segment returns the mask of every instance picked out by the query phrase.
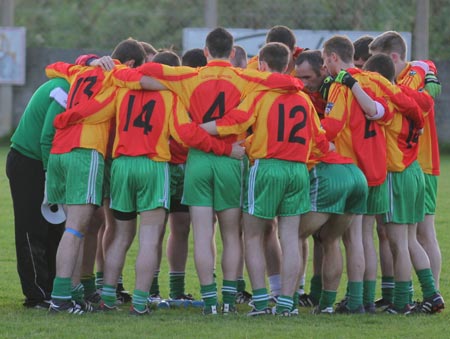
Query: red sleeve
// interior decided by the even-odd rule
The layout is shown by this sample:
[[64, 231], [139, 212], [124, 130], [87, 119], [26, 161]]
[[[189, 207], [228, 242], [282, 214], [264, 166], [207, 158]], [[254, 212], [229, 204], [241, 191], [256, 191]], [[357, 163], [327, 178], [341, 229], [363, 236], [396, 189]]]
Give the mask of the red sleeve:
[[209, 134], [197, 124], [193, 122], [185, 123], [188, 119], [188, 115], [184, 108], [178, 102], [175, 98], [174, 103], [174, 108], [171, 117], [171, 135], [176, 141], [208, 153], [211, 152], [217, 155], [230, 155], [232, 150], [232, 145], [225, 142], [224, 141]]
[[218, 134], [222, 136], [233, 134], [238, 135], [245, 132], [255, 121], [255, 108], [260, 99], [268, 92], [262, 90], [261, 92], [250, 95], [245, 98], [237, 108], [233, 109], [225, 114], [222, 118], [215, 120]]
[[435, 74], [436, 76], [437, 74], [437, 69], [433, 61], [429, 60], [421, 60], [424, 62], [429, 66], [429, 70]]
[[419, 107], [422, 111], [427, 112], [433, 107], [434, 103], [434, 101], [432, 97], [425, 91], [420, 91], [414, 90], [407, 86], [402, 85], [398, 85], [399, 87], [402, 91], [404, 93], [408, 96], [414, 99]]
[[[395, 94], [390, 98], [392, 102], [398, 109], [399, 113], [413, 121], [416, 128], [419, 129], [423, 128], [424, 124], [423, 110], [419, 106], [416, 102], [416, 97], [419, 97], [419, 92], [411, 89], [406, 86], [401, 86], [400, 84], [401, 92]], [[424, 95], [429, 96], [425, 92]], [[410, 100], [412, 96], [414, 100]]]
[[99, 58], [99, 56], [94, 54], [85, 54], [87, 55], [82, 55], [78, 56], [76, 60], [75, 59], [75, 64], [79, 65], [88, 66], [91, 61]]
[[232, 150], [232, 145], [210, 135], [204, 130], [195, 123], [193, 121], [192, 123], [180, 125], [177, 129], [178, 134], [183, 142], [190, 147], [195, 148], [207, 153], [213, 153], [220, 156], [223, 155], [230, 155]]

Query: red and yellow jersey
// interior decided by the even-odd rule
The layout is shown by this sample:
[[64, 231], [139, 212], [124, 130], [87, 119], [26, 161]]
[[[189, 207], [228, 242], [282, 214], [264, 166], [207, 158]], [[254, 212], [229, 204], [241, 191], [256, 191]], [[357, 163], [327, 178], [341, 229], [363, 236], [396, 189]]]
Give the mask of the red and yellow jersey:
[[178, 142], [174, 139], [172, 137], [169, 141], [169, 145], [171, 156], [171, 158], [170, 163], [175, 164], [182, 164], [186, 163], [187, 157], [188, 152], [189, 148]]
[[[199, 124], [215, 120], [221, 118], [238, 105], [243, 98], [248, 94], [258, 89], [265, 89], [272, 86], [277, 87], [281, 86], [279, 82], [279, 76], [275, 74], [231, 67], [229, 62], [222, 60], [212, 60], [206, 66], [194, 69], [190, 67], [174, 67], [153, 63], [147, 63], [136, 69], [139, 72], [152, 77], [160, 82], [166, 87], [178, 95], [180, 99], [186, 107], [193, 122]], [[232, 135], [222, 139], [229, 144], [245, 138], [245, 134], [238, 135]]]
[[71, 86], [68, 96], [67, 109], [54, 120], [56, 132], [53, 142], [51, 153], [66, 153], [75, 148], [82, 148], [95, 149], [105, 157], [106, 153], [111, 120], [115, 116], [114, 102], [116, 91], [115, 83], [125, 83], [129, 86], [139, 88], [139, 77], [131, 77], [121, 78], [121, 76], [113, 76], [116, 70], [127, 68], [125, 65], [121, 65], [116, 61], [117, 66], [113, 71], [105, 72], [100, 67], [89, 67], [58, 62], [46, 67], [46, 75], [51, 78], [60, 77], [70, 82]]
[[170, 161], [169, 143], [170, 129], [169, 119], [172, 112], [176, 107], [176, 102], [172, 93], [168, 91], [140, 91], [124, 89], [119, 89], [117, 93], [116, 102], [116, 135], [113, 148], [113, 159], [122, 155], [129, 156], [146, 156], [155, 161]]
[[345, 157], [335, 151], [333, 151], [329, 150], [329, 151], [322, 155], [318, 156], [316, 156], [312, 154], [308, 160], [307, 164], [308, 166], [308, 170], [310, 170], [316, 165], [321, 162], [331, 164], [352, 164], [354, 163], [352, 159], [348, 157]]
[[440, 155], [439, 148], [438, 137], [435, 120], [435, 111], [433, 107], [428, 113], [425, 117], [425, 122], [423, 130], [423, 134], [419, 138], [419, 142], [418, 161], [424, 173], [437, 176], [440, 175]]
[[220, 140], [211, 137], [206, 132], [196, 125], [190, 139], [181, 139], [178, 134], [177, 127], [177, 116], [187, 116], [187, 112], [174, 94], [169, 91], [152, 91], [130, 90], [121, 88], [117, 91], [116, 106], [117, 113], [116, 120], [116, 136], [113, 148], [113, 158], [123, 155], [132, 156], [140, 156], [144, 155], [155, 161], [171, 161], [171, 154], [169, 144], [169, 137], [173, 136], [176, 140], [187, 143], [206, 152], [214, 151], [221, 155], [230, 153], [231, 145], [226, 144]]
[[[380, 123], [388, 123], [392, 118], [392, 113], [387, 108], [385, 114], [382, 120], [377, 122], [366, 119], [361, 107], [353, 95], [350, 89], [337, 83], [333, 83], [330, 88], [327, 104], [325, 110], [325, 117], [321, 122], [329, 140], [334, 142], [338, 153], [352, 159], [365, 175], [368, 182], [369, 186], [377, 186], [383, 183], [386, 178], [387, 172], [386, 149], [386, 141], [384, 133], [384, 128]], [[389, 81], [377, 73], [363, 71], [352, 68], [347, 70], [351, 74], [357, 79], [361, 87], [373, 98], [375, 97], [387, 100], [394, 87]]]
[[258, 55], [256, 55], [254, 56], [248, 60], [247, 64], [247, 68], [250, 69], [258, 70], [258, 63], [259, 59]]
[[[263, 158], [273, 158], [291, 161], [307, 162], [311, 152], [315, 152], [318, 156], [328, 151], [329, 146], [324, 133], [320, 126], [320, 122], [313, 105], [306, 94], [300, 91], [301, 83], [296, 79], [287, 75], [281, 75], [285, 82], [283, 89], [275, 89], [256, 91], [246, 97], [246, 98], [232, 114], [237, 116], [241, 115], [242, 119], [237, 118], [237, 124], [233, 124], [228, 117], [216, 121], [216, 129], [221, 136], [246, 130], [251, 124], [252, 136], [251, 142], [246, 150], [251, 161]], [[287, 90], [289, 83], [292, 89]]]
[[327, 101], [323, 99], [322, 94], [318, 91], [314, 92], [310, 92], [308, 89], [304, 88], [303, 91], [308, 95], [312, 102], [318, 114], [320, 119], [324, 118], [324, 113]]
[[[413, 162], [417, 159], [419, 130], [424, 127], [424, 120], [423, 113], [417, 102], [418, 100], [424, 108], [429, 109], [431, 105], [431, 97], [425, 92], [420, 93], [404, 86], [399, 86], [401, 92], [392, 93], [389, 97], [388, 101], [390, 108], [394, 113], [392, 121], [385, 127], [387, 146], [387, 169], [391, 172], [401, 172]], [[412, 98], [417, 97], [417, 101]]]
[[[418, 161], [424, 173], [434, 175], [440, 175], [440, 158], [437, 131], [435, 123], [435, 114], [434, 107], [432, 107], [425, 115], [425, 121], [423, 130], [423, 134], [419, 138], [419, 142]], [[413, 67], [409, 63], [398, 76], [396, 80], [397, 84], [403, 85], [417, 91], [424, 87], [424, 78], [425, 74], [424, 70], [419, 67]]]
[[[422, 112], [417, 103], [408, 96], [402, 96], [398, 95], [393, 97], [393, 100], [388, 103], [392, 105], [392, 109], [395, 113], [390, 124], [385, 127], [387, 146], [387, 169], [391, 172], [401, 172], [417, 159], [419, 131], [423, 126], [424, 122]], [[401, 111], [406, 106], [411, 106], [410, 112]], [[420, 117], [414, 120], [407, 116]], [[414, 111], [416, 113], [410, 113]]]
[[415, 90], [418, 90], [424, 87], [425, 70], [418, 66], [412, 66], [411, 63], [407, 63], [405, 67], [396, 78], [396, 82], [397, 84], [406, 86]]

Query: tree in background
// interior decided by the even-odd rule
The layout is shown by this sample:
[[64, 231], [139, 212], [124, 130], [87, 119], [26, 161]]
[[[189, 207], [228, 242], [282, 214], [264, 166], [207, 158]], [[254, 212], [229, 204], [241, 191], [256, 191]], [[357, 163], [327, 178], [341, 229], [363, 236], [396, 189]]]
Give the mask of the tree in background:
[[[173, 47], [181, 53], [182, 33], [183, 27], [204, 27], [204, 0], [162, 0], [149, 2], [145, 0], [126, 1], [122, 0], [99, 0], [95, 1], [77, 0], [36, 0], [32, 2], [25, 0], [16, 0], [15, 25], [27, 27], [27, 46], [32, 47], [87, 48], [110, 49], [114, 43], [131, 36], [136, 39], [150, 42], [157, 48]], [[222, 1], [218, 0], [218, 21], [220, 26], [231, 28], [269, 28], [274, 25], [281, 24], [297, 29], [336, 30], [370, 30], [379, 31], [392, 30], [413, 32], [416, 0], [393, 1], [389, 0], [350, 0], [346, 1], [324, 0], [309, 1], [305, 0], [286, 0], [282, 1], [264, 0], [232, 0]], [[432, 0], [430, 4], [430, 57], [437, 60], [450, 59], [450, 27], [447, 23], [450, 15], [450, 3], [446, 0]]]

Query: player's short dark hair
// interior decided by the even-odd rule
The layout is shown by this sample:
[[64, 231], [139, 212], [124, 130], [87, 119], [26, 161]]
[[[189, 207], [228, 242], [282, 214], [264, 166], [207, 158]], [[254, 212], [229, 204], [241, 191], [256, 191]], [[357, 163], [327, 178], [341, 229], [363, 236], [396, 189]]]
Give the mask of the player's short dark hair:
[[290, 56], [290, 52], [288, 48], [285, 44], [277, 42], [273, 42], [267, 44], [262, 47], [259, 53], [259, 61], [263, 61], [266, 62], [272, 71], [283, 73], [285, 69], [289, 62]]
[[140, 66], [144, 61], [146, 57], [146, 54], [140, 42], [132, 38], [128, 38], [128, 39], [121, 41], [114, 49], [111, 55], [112, 59], [118, 59], [122, 63], [132, 60], [134, 60], [134, 67]]
[[369, 49], [373, 52], [379, 52], [385, 54], [389, 54], [394, 52], [399, 54], [401, 59], [404, 60], [406, 59], [406, 43], [402, 36], [398, 32], [394, 31], [388, 31], [381, 34], [374, 39], [369, 45]]
[[156, 54], [152, 60], [152, 62], [158, 63], [170, 66], [180, 66], [181, 62], [179, 56], [174, 52], [170, 50], [162, 50]]
[[354, 44], [354, 60], [362, 59], [363, 61], [367, 61], [371, 55], [369, 48], [369, 44], [374, 40], [374, 38], [368, 35], [364, 35], [354, 41], [353, 46]]
[[154, 55], [158, 52], [151, 44], [146, 42], [140, 41], [141, 44], [144, 49], [146, 56], [150, 55], [150, 54]]
[[364, 64], [363, 69], [366, 70], [380, 73], [382, 75], [387, 79], [393, 83], [395, 79], [395, 66], [392, 60], [388, 55], [382, 54], [377, 54], [370, 57]]
[[225, 28], [218, 27], [209, 33], [206, 38], [206, 45], [212, 57], [217, 58], [227, 58], [230, 56], [233, 46], [233, 37]]
[[312, 69], [317, 76], [321, 76], [321, 69], [323, 66], [324, 61], [323, 60], [320, 50], [308, 50], [301, 52], [298, 56], [295, 61], [296, 66], [300, 65], [305, 62], [309, 63]]
[[233, 66], [238, 67], [245, 68], [247, 64], [247, 53], [245, 49], [242, 46], [238, 45], [234, 45], [235, 52], [234, 59], [232, 62]]
[[185, 52], [182, 57], [182, 64], [183, 66], [196, 67], [201, 67], [206, 65], [207, 64], [207, 60], [204, 54], [204, 53], [203, 49], [198, 48], [194, 48]]
[[271, 28], [268, 32], [266, 36], [266, 43], [274, 42], [278, 42], [283, 43], [291, 50], [289, 51], [294, 51], [294, 50], [296, 43], [296, 39], [295, 35], [291, 29], [286, 26], [280, 25], [276, 25]]
[[323, 48], [324, 52], [328, 55], [334, 53], [339, 56], [341, 60], [345, 63], [353, 63], [354, 49], [353, 44], [350, 39], [346, 36], [340, 35], [336, 35], [326, 41], [325, 42]]

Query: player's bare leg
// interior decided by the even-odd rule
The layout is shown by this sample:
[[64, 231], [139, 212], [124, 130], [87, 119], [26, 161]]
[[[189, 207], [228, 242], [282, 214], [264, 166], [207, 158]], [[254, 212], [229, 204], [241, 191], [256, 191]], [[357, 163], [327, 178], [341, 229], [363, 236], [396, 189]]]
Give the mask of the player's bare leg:
[[437, 239], [435, 227], [435, 215], [426, 214], [423, 222], [418, 223], [417, 232], [417, 238], [419, 242], [422, 246], [426, 252], [430, 261], [432, 271], [435, 282], [436, 288], [439, 290], [440, 275], [442, 262], [441, 250]]
[[364, 253], [365, 263], [365, 268], [363, 284], [363, 301], [366, 311], [373, 313], [375, 312], [375, 295], [376, 291], [377, 269], [377, 253], [375, 248], [374, 235], [374, 231], [375, 215], [364, 215], [362, 221], [362, 236]]
[[377, 307], [386, 307], [393, 303], [394, 277], [393, 258], [391, 250], [383, 221], [381, 216], [376, 216], [377, 224], [377, 234], [378, 236], [379, 248], [380, 266], [382, 279], [381, 282], [381, 288], [382, 298], [378, 299], [375, 303]]
[[281, 295], [277, 298], [276, 313], [281, 315], [285, 312], [291, 312], [294, 306], [293, 303], [293, 296], [298, 287], [298, 281], [302, 265], [302, 259], [300, 254], [302, 250], [301, 248], [303, 242], [299, 241], [300, 216], [278, 217], [278, 225], [281, 249], [282, 250], [281, 267]]
[[[362, 215], [355, 215], [352, 220], [352, 222], [343, 236], [343, 240], [346, 252], [347, 270], [348, 277], [347, 294], [347, 298], [346, 302], [342, 304], [342, 311], [345, 312], [350, 311], [351, 313], [358, 312], [363, 312], [363, 282], [365, 267], [364, 251], [362, 239]], [[336, 311], [341, 313], [341, 309], [339, 306]]]

